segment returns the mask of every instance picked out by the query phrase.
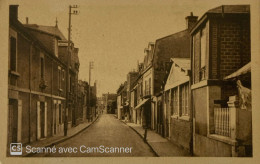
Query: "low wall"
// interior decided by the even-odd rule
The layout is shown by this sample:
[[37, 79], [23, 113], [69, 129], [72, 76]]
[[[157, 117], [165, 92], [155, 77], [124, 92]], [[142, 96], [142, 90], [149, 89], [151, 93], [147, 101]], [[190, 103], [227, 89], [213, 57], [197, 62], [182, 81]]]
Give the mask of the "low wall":
[[189, 151], [190, 151], [191, 139], [192, 134], [191, 127], [191, 122], [186, 120], [177, 119], [173, 118], [171, 118], [171, 129], [170, 140], [174, 143], [184, 148]]

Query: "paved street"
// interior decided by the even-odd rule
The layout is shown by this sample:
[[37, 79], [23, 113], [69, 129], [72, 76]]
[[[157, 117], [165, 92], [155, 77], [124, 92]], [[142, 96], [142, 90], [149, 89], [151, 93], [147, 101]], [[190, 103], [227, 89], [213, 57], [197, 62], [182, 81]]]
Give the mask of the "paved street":
[[[84, 131], [78, 135], [60, 144], [56, 145], [56, 148], [62, 147], [64, 148], [73, 147], [77, 147], [77, 153], [60, 153], [38, 154], [34, 156], [64, 157], [73, 156], [87, 156], [91, 157], [112, 156], [120, 156], [118, 157], [125, 156], [155, 156], [155, 155], [147, 144], [143, 142], [143, 141], [139, 135], [126, 125], [114, 117], [114, 115], [107, 114], [103, 114], [96, 122]], [[81, 153], [79, 148], [83, 145], [86, 145], [81, 149], [86, 152], [88, 147], [92, 148], [93, 147], [98, 147], [102, 145], [105, 147], [103, 148], [110, 147], [106, 150], [111, 150], [111, 147], [129, 147], [128, 153], [88, 153]], [[131, 153], [129, 152], [131, 147]]]

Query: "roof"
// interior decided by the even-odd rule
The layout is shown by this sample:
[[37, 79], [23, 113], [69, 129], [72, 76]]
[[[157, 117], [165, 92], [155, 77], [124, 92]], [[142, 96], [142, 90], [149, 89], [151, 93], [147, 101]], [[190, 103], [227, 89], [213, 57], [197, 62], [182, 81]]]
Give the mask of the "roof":
[[225, 80], [237, 77], [248, 73], [251, 72], [251, 62], [249, 62], [249, 63], [245, 65], [241, 68], [229, 75], [224, 78]]
[[64, 66], [67, 66], [52, 53], [54, 52], [52, 52], [47, 48], [43, 42], [36, 37], [26, 28], [25, 27], [19, 20], [15, 19], [10, 19], [10, 22], [9, 22], [11, 26], [14, 26], [18, 30], [24, 34], [37, 44], [38, 44], [40, 48], [46, 52], [46, 55], [50, 56], [50, 57], [58, 62]]
[[201, 24], [207, 20], [209, 14], [219, 15], [226, 14], [249, 14], [250, 12], [250, 5], [221, 5], [223, 6], [219, 6], [215, 8], [208, 10], [197, 22], [191, 31], [191, 33], [195, 33], [193, 32], [196, 31]]
[[57, 37], [58, 37], [63, 40], [67, 40], [63, 34], [62, 33], [57, 26], [46, 26], [34, 24], [24, 24], [25, 27], [35, 30], [43, 32], [48, 34], [53, 35]]
[[223, 13], [221, 12], [228, 13], [249, 13], [250, 11], [250, 5], [221, 5], [223, 6], [219, 6], [215, 8], [208, 10], [207, 13]]
[[168, 60], [172, 57], [182, 58], [183, 57], [189, 57], [190, 55], [190, 36], [189, 31], [187, 28], [186, 30], [178, 32], [156, 40], [155, 49], [154, 54], [155, 52], [154, 58], [156, 58], [156, 56], [165, 56], [165, 55], [169, 56]]
[[190, 58], [171, 58], [172, 61], [181, 68], [185, 70], [190, 70], [191, 68], [191, 64], [190, 66], [191, 61], [190, 63]]

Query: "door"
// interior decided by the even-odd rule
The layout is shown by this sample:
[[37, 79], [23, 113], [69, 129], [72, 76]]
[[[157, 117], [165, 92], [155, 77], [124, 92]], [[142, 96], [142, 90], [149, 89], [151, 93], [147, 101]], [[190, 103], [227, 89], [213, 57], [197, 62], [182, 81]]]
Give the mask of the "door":
[[57, 127], [55, 126], [57, 126], [56, 122], [57, 120], [56, 119], [57, 115], [56, 117], [57, 113], [56, 115], [57, 106], [56, 101], [54, 105], [53, 116], [53, 121], [54, 135], [58, 134], [57, 133]]
[[17, 143], [18, 129], [18, 111], [17, 100], [11, 99], [9, 101], [9, 135], [11, 143]]
[[44, 138], [45, 134], [45, 129], [44, 131], [45, 123], [45, 111], [44, 102], [41, 102], [40, 105], [40, 122], [41, 136], [39, 137]]
[[12, 143], [14, 143], [21, 142], [22, 126], [22, 102], [21, 100], [13, 99], [9, 99], [9, 122], [8, 137], [8, 141]]

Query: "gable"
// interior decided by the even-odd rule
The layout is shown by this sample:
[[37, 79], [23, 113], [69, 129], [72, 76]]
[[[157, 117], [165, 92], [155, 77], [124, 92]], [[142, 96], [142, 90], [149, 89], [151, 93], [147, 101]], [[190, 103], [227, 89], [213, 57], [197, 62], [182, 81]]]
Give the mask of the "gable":
[[189, 77], [187, 73], [187, 72], [182, 69], [177, 65], [174, 63], [173, 63], [167, 80], [164, 88], [165, 91], [175, 87], [184, 83], [188, 81], [189, 81]]

